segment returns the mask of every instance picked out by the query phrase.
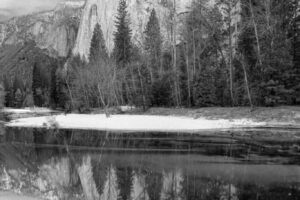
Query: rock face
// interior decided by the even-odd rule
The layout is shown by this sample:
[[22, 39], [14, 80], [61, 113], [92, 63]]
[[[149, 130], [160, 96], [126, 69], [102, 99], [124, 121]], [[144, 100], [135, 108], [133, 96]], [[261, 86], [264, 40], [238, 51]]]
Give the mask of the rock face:
[[[25, 16], [13, 18], [3, 23], [0, 23], [0, 46], [22, 44], [26, 41], [30, 40], [34, 40], [39, 48], [47, 50], [51, 56], [59, 56], [66, 57], [72, 49], [74, 55], [79, 55], [83, 58], [88, 58], [90, 43], [96, 22], [100, 24], [102, 29], [108, 51], [112, 52], [114, 46], [113, 41], [113, 34], [115, 30], [115, 22], [119, 0], [67, 0], [57, 5], [55, 9], [50, 11], [37, 13]], [[141, 47], [143, 40], [143, 34], [152, 9], [156, 10], [161, 26], [161, 32], [166, 46], [171, 40], [172, 13], [174, 0], [127, 0], [128, 4], [128, 12], [130, 16], [132, 35], [132, 39], [135, 45]], [[175, 0], [176, 4], [177, 16], [186, 11], [192, 0]]]
[[43, 49], [47, 49], [50, 55], [57, 56], [66, 56], [73, 47], [76, 39], [82, 8], [84, 5], [84, 1], [79, 2], [66, 2], [58, 4], [55, 10], [44, 12], [37, 13], [25, 16], [13, 18], [4, 23], [0, 24], [0, 46], [9, 45], [15, 45], [20, 43], [22, 44], [26, 41], [30, 40], [34, 40], [39, 48]]
[[[95, 25], [98, 22], [101, 26], [106, 43], [107, 48], [110, 53], [113, 49], [113, 34], [115, 30], [115, 22], [119, 0], [87, 0], [82, 16], [79, 30], [73, 54], [79, 55], [83, 58], [87, 59], [88, 57], [90, 47], [90, 43]], [[161, 32], [166, 43], [171, 40], [171, 28], [172, 24], [171, 15], [173, 8], [173, 0], [127, 0], [132, 32], [132, 38], [135, 45], [140, 46], [143, 42], [143, 34], [151, 12], [153, 8], [156, 10], [161, 26]], [[176, 0], [176, 10], [178, 15], [184, 13], [189, 5], [191, 4], [192, 0]]]
[[[54, 58], [50, 56], [48, 51], [40, 49], [36, 45], [33, 41], [29, 41], [22, 44], [21, 43], [13, 45], [7, 45], [3, 48], [0, 48], [0, 84], [2, 80], [8, 86], [12, 86], [13, 82], [16, 76], [21, 81], [23, 86], [27, 88], [31, 88], [33, 67], [35, 64], [39, 66], [39, 69], [43, 71], [43, 75], [46, 77], [50, 77], [52, 66], [60, 66], [59, 59]], [[45, 80], [45, 83], [51, 81]], [[4, 76], [7, 81], [3, 80]], [[26, 102], [30, 102], [28, 98]]]
[[[105, 22], [105, 20], [102, 20], [101, 13], [105, 15], [105, 10], [107, 9], [104, 4], [111, 5], [113, 4], [111, 3], [109, 4], [110, 0], [87, 0], [81, 19], [79, 30], [77, 38], [74, 49], [73, 50], [73, 54], [78, 55], [79, 55], [83, 58], [87, 59], [89, 54], [90, 44], [90, 43], [93, 33], [94, 28], [97, 23], [101, 24], [102, 28], [106, 26], [107, 25], [100, 22]], [[105, 32], [103, 31], [103, 32], [105, 36]], [[105, 3], [102, 2], [105, 1]]]

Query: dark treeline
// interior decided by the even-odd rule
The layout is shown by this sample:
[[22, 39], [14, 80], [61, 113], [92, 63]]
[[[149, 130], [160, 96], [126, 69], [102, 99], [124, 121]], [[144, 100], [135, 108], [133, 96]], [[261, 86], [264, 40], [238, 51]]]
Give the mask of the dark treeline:
[[21, 45], [3, 47], [9, 50], [0, 52], [6, 54], [1, 54], [1, 65], [0, 84], [4, 89], [0, 91], [0, 103], [7, 107], [14, 107], [19, 108], [23, 107], [38, 106], [49, 107], [53, 105], [51, 93], [52, 82], [51, 77], [51, 71], [56, 70], [59, 65], [62, 65], [65, 59], [61, 58], [53, 58], [47, 55], [47, 52], [36, 47], [35, 41], [28, 41]]
[[[125, 0], [120, 0], [116, 22], [116, 30], [114, 34], [114, 48], [111, 54], [107, 51], [100, 24], [96, 25], [91, 42], [89, 58], [82, 59], [71, 54], [63, 66], [61, 61], [56, 61], [50, 72], [44, 73], [38, 63], [33, 65], [32, 90], [34, 104], [38, 106], [51, 106], [63, 108], [70, 110], [97, 107], [107, 107], [126, 104], [146, 107], [157, 106], [192, 107], [225, 106], [260, 106], [295, 105], [300, 103], [300, 70], [298, 53], [299, 49], [299, 17], [297, 13], [299, 6], [295, 0], [284, 1], [274, 0], [265, 1], [253, 0], [217, 0], [214, 6], [209, 5], [207, 0], [195, 0], [187, 13], [177, 13], [176, 6], [176, 1], [166, 5], [170, 10], [168, 18], [163, 22], [168, 24], [168, 40], [163, 35], [160, 28], [161, 22], [153, 8], [143, 35], [143, 41], [141, 46], [136, 46], [131, 39], [130, 19]], [[16, 85], [14, 89], [14, 101], [10, 100], [7, 106], [16, 106], [21, 100]]]

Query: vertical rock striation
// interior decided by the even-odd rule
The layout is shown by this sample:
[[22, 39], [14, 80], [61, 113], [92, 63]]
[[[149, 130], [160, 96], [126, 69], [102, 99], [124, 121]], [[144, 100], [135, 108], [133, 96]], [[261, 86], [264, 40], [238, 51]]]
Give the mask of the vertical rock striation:
[[[73, 55], [79, 55], [86, 60], [89, 56], [90, 43], [95, 25], [99, 23], [101, 26], [108, 51], [111, 53], [114, 47], [113, 40], [113, 34], [115, 30], [115, 22], [119, 0], [87, 0], [85, 6], [82, 16], [77, 39], [73, 51]], [[171, 13], [173, 9], [173, 0], [127, 0], [128, 6], [128, 12], [130, 16], [130, 24], [132, 31], [132, 37], [133, 43], [139, 47], [141, 47], [143, 40], [143, 34], [152, 9], [156, 10], [160, 22], [162, 34], [166, 43], [171, 41], [170, 35]], [[177, 0], [176, 3], [177, 16], [179, 16], [187, 10], [192, 1], [193, 0]]]
[[117, 7], [119, 1], [115, 0], [87, 0], [82, 15], [79, 29], [76, 42], [73, 51], [73, 55], [79, 55], [83, 58], [87, 60], [89, 56], [89, 52], [92, 35], [96, 24], [99, 23], [101, 26], [106, 43], [107, 49], [112, 49], [111, 45], [112, 41], [110, 39], [112, 38], [113, 32], [114, 20], [113, 22], [114, 17], [114, 13], [111, 12], [115, 10], [114, 7]]
[[[79, 55], [87, 60], [90, 47], [90, 43], [95, 25], [99, 23], [101, 26], [108, 51], [111, 53], [114, 47], [113, 36], [115, 29], [115, 22], [119, 0], [65, 0], [58, 4], [54, 10], [47, 11], [13, 18], [5, 22], [0, 23], [0, 46], [9, 45], [24, 44], [25, 41], [32, 40], [36, 43], [39, 48], [47, 50], [51, 56], [57, 56], [66, 57], [71, 50], [74, 55]], [[142, 47], [143, 41], [143, 34], [152, 9], [155, 9], [160, 22], [161, 30], [165, 45], [166, 47], [171, 41], [171, 33], [173, 5], [174, 0], [127, 0], [128, 6], [128, 11], [130, 19], [130, 24], [132, 31], [132, 41], [138, 47]], [[177, 17], [184, 13], [190, 5], [193, 0], [176, 0], [176, 7]], [[177, 25], [180, 26], [179, 19]]]
[[68, 52], [73, 49], [76, 38], [83, 5], [84, 5], [84, 0], [75, 4], [70, 4], [70, 2], [66, 2], [58, 4], [54, 10], [26, 15], [27, 16], [16, 17], [9, 20], [0, 24], [0, 46], [11, 45], [24, 44], [25, 41], [31, 40], [35, 41], [35, 42], [39, 48], [48, 50], [49, 54], [53, 56], [60, 56], [64, 57], [67, 56]]

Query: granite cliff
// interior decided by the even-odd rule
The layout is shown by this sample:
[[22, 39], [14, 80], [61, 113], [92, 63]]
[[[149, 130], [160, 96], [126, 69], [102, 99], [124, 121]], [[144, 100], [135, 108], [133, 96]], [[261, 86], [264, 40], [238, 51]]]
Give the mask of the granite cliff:
[[[115, 30], [114, 22], [116, 17], [119, 0], [87, 0], [81, 19], [78, 35], [73, 53], [79, 55], [83, 58], [87, 58], [88, 56], [90, 46], [90, 42], [96, 22], [98, 22], [101, 26], [108, 51], [111, 52], [113, 48], [113, 33]], [[173, 11], [173, 0], [127, 0], [128, 4], [128, 11], [130, 16], [130, 20], [132, 32], [132, 40], [134, 44], [140, 47], [143, 41], [143, 34], [152, 9], [156, 10], [161, 26], [161, 32], [165, 42], [168, 43], [171, 39], [171, 28], [170, 28], [172, 21], [171, 15]], [[186, 12], [192, 0], [176, 0], [176, 8], [177, 16]], [[177, 20], [181, 19], [179, 16]]]
[[[26, 41], [30, 40], [34, 40], [38, 47], [42, 49], [46, 49], [51, 56], [57, 56], [66, 57], [72, 49], [73, 54], [79, 55], [83, 58], [87, 58], [89, 52], [90, 42], [96, 22], [100, 24], [105, 38], [108, 51], [111, 52], [113, 48], [113, 33], [115, 30], [114, 23], [117, 11], [119, 0], [68, 0], [62, 2], [53, 10], [30, 14], [25, 16], [12, 18], [5, 22], [0, 23], [0, 46], [22, 44]], [[132, 32], [132, 40], [137, 46], [141, 46], [143, 39], [143, 33], [152, 9], [155, 8], [161, 24], [161, 31], [166, 43], [170, 40], [171, 34], [170, 30], [171, 22], [170, 16], [173, 8], [173, 0], [127, 0], [128, 4], [128, 10], [130, 17]], [[192, 0], [177, 0], [176, 4], [177, 14], [184, 13]]]
[[49, 54], [53, 56], [60, 56], [65, 57], [68, 53], [71, 49], [72, 50], [75, 42], [82, 10], [82, 8], [84, 5], [84, 1], [75, 2], [69, 1], [71, 2], [65, 2], [58, 4], [54, 10], [30, 14], [25, 16], [12, 18], [5, 22], [0, 23], [0, 46], [15, 45], [24, 44], [26, 41], [33, 40], [39, 48], [43, 49], [47, 49]]

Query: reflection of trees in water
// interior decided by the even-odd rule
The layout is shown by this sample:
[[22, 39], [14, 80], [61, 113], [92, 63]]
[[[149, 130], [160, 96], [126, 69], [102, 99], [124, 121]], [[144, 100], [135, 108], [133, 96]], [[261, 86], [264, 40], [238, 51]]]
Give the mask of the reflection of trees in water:
[[[53, 131], [46, 131], [38, 129], [33, 129], [33, 132], [34, 144], [57, 144], [59, 143], [59, 139], [57, 137], [56, 133]], [[46, 160], [44, 159], [47, 159], [58, 156], [59, 154], [59, 149], [55, 148], [38, 148], [37, 146], [36, 150], [37, 158], [38, 158], [38, 162], [42, 162]]]
[[[281, 183], [276, 185], [265, 185], [249, 184], [242, 182], [238, 184], [234, 185], [228, 181], [217, 177], [212, 174], [205, 177], [199, 177], [200, 174], [188, 175], [179, 169], [170, 169], [162, 172], [158, 171], [154, 173], [144, 167], [132, 168], [128, 166], [127, 172], [124, 167], [116, 167], [109, 162], [102, 163], [91, 159], [90, 155], [72, 154], [76, 159], [69, 157], [59, 157], [50, 159], [39, 166], [39, 172], [35, 174], [31, 172], [25, 173], [21, 171], [13, 170], [8, 169], [6, 174], [0, 181], [0, 188], [9, 185], [13, 189], [21, 187], [19, 182], [24, 182], [22, 190], [26, 187], [28, 190], [32, 186], [34, 192], [38, 188], [43, 193], [51, 191], [61, 199], [114, 200], [122, 200], [121, 189], [127, 193], [130, 187], [129, 195], [126, 200], [209, 200], [213, 199], [220, 200], [265, 199], [289, 199], [293, 200], [300, 199], [300, 185], [296, 183], [292, 184]], [[118, 175], [117, 170], [125, 170], [124, 174]], [[5, 174], [3, 169], [0, 174]], [[99, 183], [96, 180], [99, 175]], [[74, 195], [78, 195], [76, 199]], [[2, 183], [2, 180], [7, 181]], [[123, 187], [126, 183], [126, 188]]]
[[223, 180], [213, 176], [204, 177], [200, 177], [195, 174], [196, 175], [189, 175], [185, 176], [183, 186], [184, 184], [184, 192], [186, 195], [186, 199], [193, 199], [191, 200], [198, 199], [209, 200], [213, 199], [224, 200], [238, 200], [237, 193], [237, 188], [233, 185]]
[[167, 172], [165, 170], [163, 173], [163, 184], [161, 194], [161, 200], [181, 200], [186, 198], [184, 198], [183, 187], [183, 183], [184, 179], [182, 171], [183, 170], [177, 169], [176, 170]]
[[[57, 134], [56, 130], [45, 130], [41, 129], [23, 128], [7, 128], [5, 139], [6, 142], [15, 144], [19, 151], [22, 152], [22, 156], [29, 161], [35, 162], [42, 163], [53, 157], [57, 157], [61, 153], [60, 149], [52, 147], [53, 148], [41, 148], [40, 145], [47, 145], [51, 144], [52, 145], [63, 144], [64, 135]], [[26, 146], [30, 144], [32, 146]]]
[[1, 141], [0, 142], [4, 142], [5, 140], [3, 139], [6, 139], [2, 136], [5, 136], [5, 128], [3, 124], [1, 123], [2, 119], [1, 115], [3, 114], [0, 112], [0, 135]]
[[30, 143], [34, 143], [34, 133], [33, 129], [29, 129], [15, 128], [8, 128], [6, 129], [5, 140], [8, 142], [19, 142]]
[[224, 185], [221, 189], [221, 196], [220, 200], [239, 200], [238, 196], [237, 195], [237, 188], [232, 184], [228, 184]]
[[284, 183], [280, 183], [269, 185], [256, 185], [252, 183], [244, 184], [240, 184], [237, 191], [238, 197], [241, 200], [246, 199], [250, 199], [275, 200], [299, 200], [300, 198], [300, 184], [299, 182], [286, 185], [288, 184]]
[[40, 172], [38, 172], [53, 184], [53, 186], [61, 188], [71, 186], [73, 181], [72, 180], [72, 172], [70, 160], [69, 158], [51, 158], [49, 162], [39, 167], [40, 168]]
[[22, 152], [22, 156], [29, 161], [33, 162], [42, 163], [48, 162], [49, 158], [54, 158], [62, 156], [65, 156], [67, 152], [65, 148], [59, 148], [58, 146], [64, 147], [67, 142], [71, 139], [72, 133], [71, 131], [62, 131], [62, 132], [55, 130], [34, 129], [30, 128], [7, 128], [6, 141], [11, 142], [17, 147], [20, 152]]
[[[33, 129], [29, 129], [11, 128], [7, 128], [5, 134], [4, 138], [5, 137], [4, 141], [8, 143], [7, 146], [12, 142], [20, 142], [32, 144], [34, 142], [34, 138]], [[27, 147], [20, 145], [10, 145], [9, 148], [13, 148], [13, 150], [11, 153], [17, 154], [20, 158], [24, 163], [26, 165], [32, 165], [37, 159], [37, 154], [35, 148], [31, 147]], [[35, 167], [30, 168], [31, 169]]]
[[[72, 194], [71, 190], [70, 188], [74, 189], [73, 191], [78, 187], [79, 179], [78, 175], [74, 166], [70, 159], [67, 157], [62, 157], [60, 158], [51, 158], [47, 163], [39, 167], [39, 169], [40, 169], [38, 174], [40, 178], [43, 178], [40, 180], [45, 180], [51, 185], [41, 185], [40, 184], [41, 188], [48, 187], [50, 187], [50, 189], [54, 189], [57, 193], [58, 196], [62, 199], [69, 198], [69, 194]], [[41, 184], [44, 182], [40, 182]]]
[[146, 179], [146, 185], [150, 200], [155, 200], [160, 199], [161, 194], [162, 182], [162, 174], [157, 172], [152, 172], [154, 171], [150, 170], [147, 172]]
[[99, 199], [100, 197], [99, 193], [98, 193], [95, 181], [94, 181], [92, 169], [91, 158], [90, 156], [84, 156], [82, 159], [82, 163], [77, 169], [78, 174], [80, 178], [81, 184], [83, 191], [84, 194], [87, 200], [92, 200]]
[[132, 172], [133, 174], [132, 168], [128, 167], [117, 167], [117, 171], [118, 182], [120, 189], [120, 200], [126, 200], [130, 199], [132, 184]]
[[118, 180], [117, 176], [116, 169], [114, 166], [110, 165], [107, 170], [106, 176], [106, 180], [105, 182], [103, 191], [101, 195], [101, 200], [117, 200], [120, 194], [120, 191], [118, 187]]
[[107, 168], [104, 164], [105, 163], [101, 162], [101, 158], [97, 159], [92, 159], [92, 167], [93, 175], [96, 185], [98, 193], [101, 194], [104, 188], [104, 186], [106, 178], [106, 174]]
[[[24, 165], [25, 161], [37, 165], [41, 164], [37, 175], [33, 169], [28, 171], [41, 179], [32, 180], [28, 181], [27, 187], [35, 181], [41, 185], [33, 183], [43, 189], [43, 182], [50, 182], [45, 185], [46, 190], [52, 189], [56, 191], [60, 199], [73, 199], [75, 193], [80, 195], [83, 200], [83, 192], [87, 199], [116, 200], [132, 200], [136, 199], [143, 200], [196, 200], [201, 199], [205, 200], [216, 199], [220, 200], [264, 199], [300, 199], [300, 188], [299, 184], [294, 186], [285, 180], [279, 185], [275, 186], [271, 185], [261, 186], [254, 184], [248, 185], [244, 182], [234, 185], [224, 177], [218, 177], [214, 174], [204, 176], [195, 170], [195, 174], [187, 173], [179, 169], [169, 169], [165, 171], [156, 168], [152, 169], [143, 165], [139, 165], [139, 161], [130, 159], [126, 160], [126, 156], [116, 163], [114, 155], [105, 157], [105, 161], [92, 159], [88, 156], [97, 157], [90, 154], [74, 153], [70, 152], [72, 156], [68, 157], [67, 151], [57, 148], [50, 148], [28, 147], [20, 145], [9, 145], [4, 152], [9, 152], [18, 156], [7, 156], [13, 164], [19, 161], [26, 169], [30, 169], [29, 165]], [[44, 144], [48, 143], [55, 144], [82, 144], [96, 146], [103, 143], [103, 135], [100, 137], [98, 133], [89, 135], [87, 132], [75, 131], [63, 131], [57, 132], [34, 129], [7, 129], [5, 140], [18, 142]], [[21, 177], [25, 180], [27, 178], [16, 171], [13, 173], [8, 169], [7, 171], [11, 177]], [[119, 147], [124, 141], [116, 140], [108, 143]], [[115, 162], [115, 166], [110, 164]]]
[[133, 174], [132, 183], [131, 197], [130, 200], [148, 200], [150, 199], [148, 193], [146, 185], [146, 175], [145, 175], [140, 172], [135, 172], [134, 170]]
[[64, 136], [66, 132], [68, 132], [68, 137], [67, 144], [77, 146], [95, 147], [99, 147], [102, 146], [103, 140], [103, 135], [105, 135], [105, 132], [103, 132], [88, 130], [82, 131], [84, 130], [72, 130], [68, 131], [61, 131]]

